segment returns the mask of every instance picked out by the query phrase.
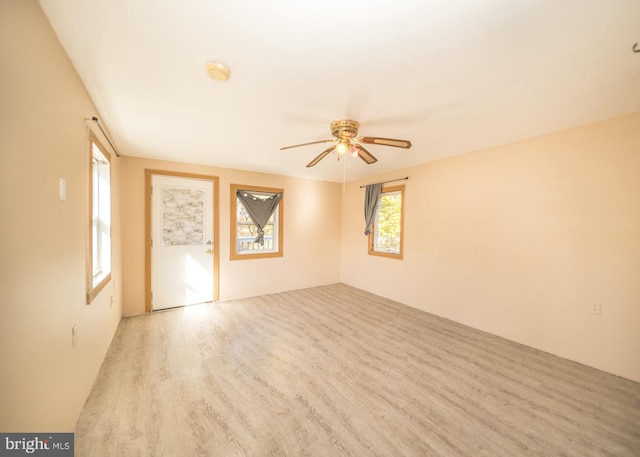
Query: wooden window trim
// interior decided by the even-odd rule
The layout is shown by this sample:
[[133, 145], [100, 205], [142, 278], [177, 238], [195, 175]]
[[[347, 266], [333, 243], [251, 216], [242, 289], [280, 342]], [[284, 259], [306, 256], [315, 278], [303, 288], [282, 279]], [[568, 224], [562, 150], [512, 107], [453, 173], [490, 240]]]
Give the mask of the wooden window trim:
[[[247, 185], [243, 185], [231, 184], [230, 189], [230, 260], [242, 260], [268, 258], [283, 257], [284, 207], [284, 189]], [[238, 254], [236, 250], [237, 242], [237, 201], [236, 190], [243, 190], [256, 192], [281, 193], [282, 197], [278, 205], [278, 250], [273, 252], [266, 252]]]
[[[111, 155], [96, 136], [90, 130], [87, 137], [88, 157], [88, 190], [87, 194], [88, 202], [87, 206], [88, 210], [87, 226], [88, 230], [86, 253], [86, 304], [89, 305], [112, 279], [112, 271], [106, 274], [99, 283], [93, 285], [93, 185], [93, 145], [95, 144], [109, 164], [109, 175], [110, 179], [109, 186], [109, 190], [112, 197], [113, 194], [111, 184], [112, 173], [111, 160]], [[113, 258], [112, 230], [110, 225], [109, 230], [109, 236], [111, 240], [111, 252], [109, 253], [112, 264]], [[110, 206], [109, 210], [112, 217], [112, 202], [110, 197]]]
[[399, 191], [401, 196], [400, 219], [400, 244], [399, 253], [395, 254], [396, 253], [383, 252], [374, 250], [375, 240], [375, 222], [377, 222], [377, 217], [373, 225], [371, 233], [368, 236], [368, 254], [370, 255], [395, 259], [399, 260], [403, 260], [404, 234], [404, 227], [405, 189], [405, 185], [399, 185], [397, 186], [392, 186], [381, 189], [381, 196], [385, 193], [395, 192]]

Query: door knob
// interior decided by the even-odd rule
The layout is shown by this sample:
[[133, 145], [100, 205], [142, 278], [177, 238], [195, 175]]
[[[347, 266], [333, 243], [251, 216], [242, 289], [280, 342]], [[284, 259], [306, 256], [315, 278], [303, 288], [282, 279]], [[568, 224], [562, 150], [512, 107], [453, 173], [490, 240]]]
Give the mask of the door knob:
[[213, 252], [213, 250], [211, 249], [207, 249], [205, 252], [208, 254], [212, 254]]

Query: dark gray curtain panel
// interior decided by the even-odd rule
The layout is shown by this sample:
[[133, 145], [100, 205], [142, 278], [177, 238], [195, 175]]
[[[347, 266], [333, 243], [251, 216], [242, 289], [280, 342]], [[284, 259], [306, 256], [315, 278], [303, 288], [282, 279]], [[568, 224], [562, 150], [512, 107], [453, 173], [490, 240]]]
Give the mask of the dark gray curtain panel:
[[282, 197], [282, 193], [262, 193], [268, 196], [266, 199], [261, 196], [256, 196], [245, 190], [237, 190], [236, 195], [246, 210], [252, 221], [257, 226], [258, 235], [254, 241], [262, 245], [264, 244], [264, 227], [277, 207]]
[[365, 229], [364, 234], [368, 236], [371, 233], [373, 220], [381, 191], [382, 185], [380, 182], [375, 184], [371, 184], [366, 186], [364, 206], [365, 220], [366, 225]]

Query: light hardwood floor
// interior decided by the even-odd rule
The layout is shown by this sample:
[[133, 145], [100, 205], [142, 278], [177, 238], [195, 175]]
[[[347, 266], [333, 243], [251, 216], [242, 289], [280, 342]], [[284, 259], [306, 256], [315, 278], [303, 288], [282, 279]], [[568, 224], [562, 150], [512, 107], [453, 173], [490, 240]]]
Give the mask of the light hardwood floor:
[[240, 300], [196, 306], [149, 315], [123, 319], [76, 428], [76, 456], [84, 456], [470, 456], [640, 456], [640, 384], [495, 337], [342, 284], [337, 284]]

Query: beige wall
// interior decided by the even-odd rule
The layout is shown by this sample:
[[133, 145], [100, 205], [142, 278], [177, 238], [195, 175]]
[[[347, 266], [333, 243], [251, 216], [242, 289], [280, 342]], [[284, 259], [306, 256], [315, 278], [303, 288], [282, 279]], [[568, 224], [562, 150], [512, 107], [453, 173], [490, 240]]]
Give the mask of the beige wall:
[[[220, 299], [225, 300], [341, 281], [501, 336], [635, 380], [640, 381], [640, 134], [640, 113], [413, 168], [388, 175], [348, 184], [345, 195], [340, 184], [133, 158], [113, 159], [114, 279], [88, 307], [84, 300], [87, 203], [87, 158], [85, 117], [99, 115], [35, 0], [1, 0], [0, 5], [0, 100], [0, 211], [0, 431], [72, 431], [121, 316], [144, 312], [144, 168], [152, 168], [220, 176]], [[229, 187], [231, 183], [285, 188], [285, 259], [229, 261]], [[401, 261], [367, 255], [360, 184], [409, 175], [406, 185], [405, 259]], [[67, 180], [67, 201], [58, 200], [58, 178]], [[79, 330], [78, 347], [71, 347], [71, 329], [76, 324]], [[588, 313], [592, 303], [602, 303], [602, 316]]]
[[[126, 316], [144, 313], [144, 169], [163, 170], [217, 176], [219, 180], [220, 278], [220, 300], [227, 300], [339, 282], [340, 236], [340, 184], [196, 165], [185, 164], [130, 157], [122, 159], [123, 227], [123, 275], [125, 279], [123, 286], [123, 311]], [[284, 188], [284, 257], [229, 261], [230, 243], [230, 184], [240, 184], [279, 188]]]
[[[120, 318], [120, 301], [119, 160], [113, 159], [114, 253], [113, 279], [89, 307], [85, 303], [85, 246], [87, 226], [87, 190], [88, 156], [86, 125], [84, 119], [98, 114], [75, 71], [36, 1], [2, 0], [0, 4], [0, 56], [2, 68], [0, 72], [0, 197], [2, 218], [0, 246], [0, 432], [20, 431], [43, 432], [72, 431], [93, 383]], [[58, 199], [59, 178], [66, 178], [68, 190], [66, 202]], [[78, 328], [78, 345], [72, 348], [71, 330], [75, 324]]]
[[[366, 290], [503, 337], [640, 382], [640, 112], [628, 116], [431, 163], [349, 185], [342, 206], [342, 281]], [[406, 191], [404, 261], [368, 256], [362, 212], [364, 192], [358, 185], [407, 176]], [[601, 316], [589, 314], [592, 303], [602, 303]]]

